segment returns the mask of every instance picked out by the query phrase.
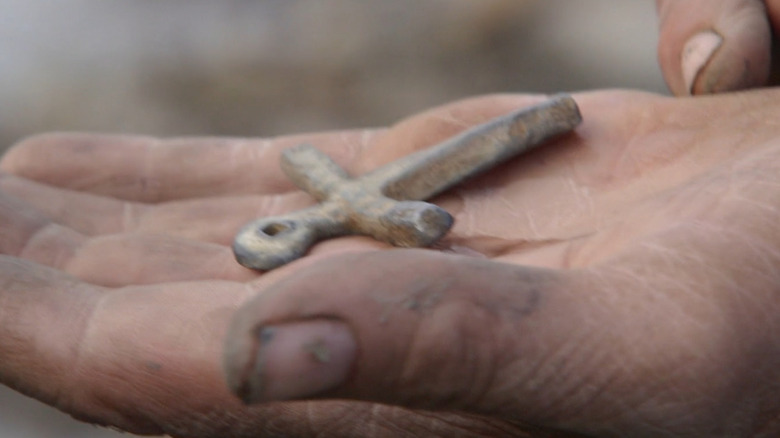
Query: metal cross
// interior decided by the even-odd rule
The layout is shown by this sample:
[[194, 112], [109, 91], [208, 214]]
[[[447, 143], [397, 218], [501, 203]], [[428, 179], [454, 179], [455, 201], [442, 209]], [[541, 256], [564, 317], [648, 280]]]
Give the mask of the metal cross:
[[576, 101], [567, 95], [558, 95], [540, 104], [522, 109], [473, 128], [430, 148], [411, 154], [357, 178], [352, 178], [328, 157], [310, 145], [304, 144], [287, 149], [282, 154], [281, 167], [296, 185], [321, 202], [312, 207], [282, 216], [262, 218], [251, 222], [241, 229], [234, 240], [233, 248], [237, 261], [250, 269], [271, 270], [303, 256], [314, 243], [324, 239], [346, 235], [366, 235], [399, 247], [419, 247], [431, 245], [447, 233], [453, 223], [452, 216], [436, 205], [420, 201], [432, 197], [469, 178], [534, 147], [553, 137], [573, 130], [582, 120]]

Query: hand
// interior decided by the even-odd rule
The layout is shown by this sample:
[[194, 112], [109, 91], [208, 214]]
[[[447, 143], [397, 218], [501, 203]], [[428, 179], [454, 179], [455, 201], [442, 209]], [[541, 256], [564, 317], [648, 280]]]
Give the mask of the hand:
[[[0, 381], [83, 419], [139, 433], [166, 433], [176, 436], [449, 436], [774, 436], [780, 429], [780, 330], [778, 205], [780, 156], [779, 93], [767, 91], [699, 99], [674, 99], [631, 92], [600, 92], [576, 95], [586, 121], [576, 132], [443, 195], [436, 201], [455, 215], [456, 225], [437, 251], [390, 249], [365, 237], [350, 237], [320, 243], [307, 258], [262, 275], [237, 267], [228, 248], [234, 232], [250, 218], [298, 209], [312, 201], [289, 185], [277, 167], [280, 149], [304, 141], [317, 145], [353, 174], [360, 174], [462, 129], [537, 100], [526, 96], [491, 96], [453, 104], [413, 117], [386, 131], [336, 133], [269, 140], [215, 139], [160, 140], [86, 135], [45, 136], [28, 140], [7, 153], [0, 168], [0, 322]], [[245, 407], [228, 389], [228, 385], [248, 401], [266, 402]]]
[[772, 54], [773, 34], [780, 30], [780, 0], [656, 0], [660, 18], [659, 60], [666, 81], [673, 93], [680, 95], [717, 93], [764, 86], [778, 83], [776, 54]]

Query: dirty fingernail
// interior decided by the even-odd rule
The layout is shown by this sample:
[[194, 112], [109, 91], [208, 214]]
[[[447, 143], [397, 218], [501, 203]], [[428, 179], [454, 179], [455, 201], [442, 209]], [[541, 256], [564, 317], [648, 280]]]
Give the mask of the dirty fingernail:
[[694, 95], [694, 88], [699, 77], [714, 54], [723, 43], [723, 38], [716, 32], [709, 30], [698, 33], [690, 38], [684, 46], [682, 54], [682, 69], [683, 77], [687, 92]]
[[341, 385], [346, 379], [356, 358], [357, 346], [351, 330], [342, 322], [327, 320], [312, 320], [300, 322], [261, 327], [256, 333], [256, 353], [247, 358], [252, 363], [246, 364], [244, 379], [237, 391], [239, 396], [247, 403], [254, 403], [305, 398], [313, 396]]

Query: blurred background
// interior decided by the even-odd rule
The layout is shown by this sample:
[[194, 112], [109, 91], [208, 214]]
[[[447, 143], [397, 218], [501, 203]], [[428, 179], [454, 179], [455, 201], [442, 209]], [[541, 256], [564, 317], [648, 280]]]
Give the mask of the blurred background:
[[[161, 136], [203, 135], [268, 136], [309, 131], [386, 125], [415, 112], [459, 98], [493, 92], [553, 92], [600, 88], [636, 88], [663, 93], [667, 92], [656, 63], [656, 17], [652, 0], [423, 0], [170, 0], [166, 1], [58, 0], [52, 1], [0, 0], [0, 151], [27, 135], [56, 130], [151, 134]], [[78, 437], [117, 437], [117, 433], [86, 425], [0, 386], [0, 437], [23, 438]]]

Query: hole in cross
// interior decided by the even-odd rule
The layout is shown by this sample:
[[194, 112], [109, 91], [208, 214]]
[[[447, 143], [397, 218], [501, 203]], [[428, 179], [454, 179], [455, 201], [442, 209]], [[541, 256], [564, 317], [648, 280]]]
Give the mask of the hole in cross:
[[286, 223], [274, 223], [264, 226], [261, 230], [261, 232], [269, 236], [273, 236], [290, 230], [294, 227], [290, 224]]

